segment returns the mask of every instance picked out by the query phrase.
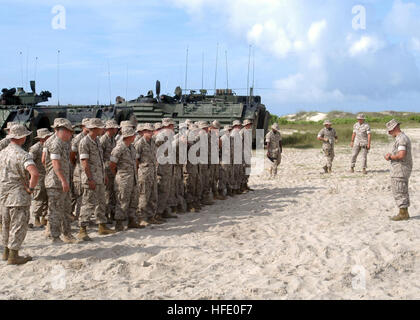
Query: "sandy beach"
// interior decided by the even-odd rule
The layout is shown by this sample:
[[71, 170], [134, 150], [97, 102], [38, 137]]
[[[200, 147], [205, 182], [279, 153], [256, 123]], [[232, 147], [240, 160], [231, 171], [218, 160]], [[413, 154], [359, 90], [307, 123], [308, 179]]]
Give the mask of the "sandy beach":
[[[420, 176], [420, 164], [416, 160], [420, 152], [420, 129], [406, 129], [413, 144], [414, 169], [410, 182], [411, 207], [410, 212], [412, 219], [406, 222], [391, 222], [388, 217], [397, 213], [389, 183], [389, 164], [382, 157], [390, 148], [385, 144], [374, 144], [369, 156], [368, 176], [362, 175], [359, 161], [354, 174], [348, 173], [351, 152], [350, 147], [337, 147], [332, 176], [323, 174], [321, 149], [285, 149], [278, 177], [269, 181], [267, 170], [262, 176], [251, 176], [250, 184], [255, 191], [219, 202], [197, 213], [188, 213], [164, 225], [120, 233], [112, 236], [100, 237], [91, 229], [92, 243], [53, 245], [45, 239], [43, 230], [29, 230], [21, 253], [33, 255], [34, 261], [19, 267], [7, 266], [5, 262], [0, 263], [0, 299], [420, 299], [420, 202], [419, 198]], [[72, 225], [75, 233], [78, 225]]]

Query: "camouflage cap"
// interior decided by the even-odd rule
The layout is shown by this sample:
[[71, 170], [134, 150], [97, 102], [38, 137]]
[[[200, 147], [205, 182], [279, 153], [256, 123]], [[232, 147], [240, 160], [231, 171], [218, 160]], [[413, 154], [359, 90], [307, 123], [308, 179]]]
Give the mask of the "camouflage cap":
[[9, 133], [7, 136], [7, 138], [12, 139], [20, 139], [28, 136], [32, 134], [32, 132], [27, 129], [24, 125], [20, 124], [16, 124], [11, 127], [10, 126]]
[[86, 126], [89, 122], [91, 119], [92, 118], [84, 118], [82, 121], [81, 125], [84, 126]]
[[136, 130], [138, 132], [140, 132], [144, 130], [144, 124], [141, 123], [137, 125]]
[[173, 120], [174, 119], [168, 118], [164, 118], [163, 120], [162, 118], [162, 123], [163, 127], [167, 127], [168, 126], [173, 125], [175, 124]]
[[179, 125], [179, 129], [187, 129], [188, 128], [188, 124], [184, 122], [185, 123], [180, 123]]
[[54, 118], [54, 123], [52, 126], [52, 128], [56, 129], [60, 128], [64, 128], [68, 130], [73, 132], [74, 130], [71, 123], [68, 119], [62, 118], [56, 118], [55, 120]]
[[150, 123], [146, 123], [144, 124], [143, 125], [143, 131], [153, 131], [155, 130], [153, 125]]
[[278, 123], [275, 123], [270, 127], [274, 130], [279, 130], [280, 128]]
[[37, 132], [37, 137], [36, 135], [35, 139], [44, 139], [54, 134], [46, 128], [41, 128], [43, 129], [38, 129]]
[[243, 126], [245, 126], [251, 124], [253, 124], [253, 121], [250, 119], [246, 119], [245, 121], [244, 119]]
[[190, 119], [186, 119], [184, 122], [188, 125], [192, 124], [194, 122]]
[[211, 128], [212, 127], [216, 129], [220, 129], [221, 127], [221, 125], [219, 121], [218, 120], [214, 120], [211, 124]]
[[8, 122], [6, 128], [7, 130], [11, 128], [13, 126], [19, 124], [19, 122], [11, 121], [12, 122]]
[[121, 128], [126, 127], [132, 127], [134, 130], [135, 126], [131, 121], [122, 121], [120, 124], [120, 126]]
[[227, 130], [232, 130], [232, 125], [225, 125], [224, 128], [225, 132]]
[[386, 126], [388, 132], [392, 131], [393, 130], [399, 125], [401, 124], [401, 123], [394, 119], [393, 119], [387, 123]]
[[325, 120], [323, 124], [326, 125], [332, 125], [332, 122], [328, 120]]
[[118, 124], [115, 120], [111, 119], [112, 120], [107, 120], [105, 124], [105, 128], [108, 129], [118, 129], [120, 128]]
[[158, 130], [163, 128], [163, 127], [162, 123], [158, 122], [154, 124], [154, 130]]
[[199, 121], [198, 124], [198, 128], [203, 129], [208, 128], [209, 126], [208, 122], [206, 121]]
[[136, 131], [134, 130], [135, 129], [129, 126], [124, 126], [126, 127], [122, 127], [121, 134], [123, 138], [131, 137], [136, 135]]
[[242, 124], [240, 120], [234, 120], [232, 124], [232, 127], [238, 126], [242, 126]]
[[104, 129], [105, 127], [105, 126], [102, 120], [98, 118], [93, 118], [88, 122], [86, 124], [86, 128], [91, 129], [99, 128], [100, 129]]
[[366, 118], [364, 114], [358, 114], [357, 119], [358, 120], [365, 120]]

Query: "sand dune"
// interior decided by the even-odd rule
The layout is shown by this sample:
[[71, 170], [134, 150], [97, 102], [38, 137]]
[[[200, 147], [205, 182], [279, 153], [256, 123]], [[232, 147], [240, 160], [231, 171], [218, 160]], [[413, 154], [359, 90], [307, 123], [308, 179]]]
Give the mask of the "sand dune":
[[267, 173], [251, 178], [251, 184], [255, 191], [226, 201], [220, 201], [199, 213], [189, 213], [168, 224], [143, 230], [125, 232], [113, 236], [99, 237], [92, 231], [93, 243], [53, 246], [43, 236], [42, 230], [29, 231], [22, 253], [34, 255], [34, 261], [19, 267], [7, 266], [4, 262], [0, 264], [0, 299], [361, 299], [420, 299], [420, 270], [419, 259], [420, 237], [419, 164], [416, 160], [420, 152], [420, 129], [405, 130], [413, 139], [415, 163], [410, 189], [412, 201], [410, 212], [413, 218], [408, 222], [392, 223], [387, 217], [397, 213], [389, 186], [389, 165], [382, 157], [389, 148], [385, 145], [374, 145], [369, 157], [369, 175], [363, 176], [359, 171], [353, 175], [347, 173], [350, 160], [350, 148], [339, 147], [332, 176], [321, 174], [322, 155], [318, 149], [301, 150], [285, 149], [279, 178], [268, 181]]

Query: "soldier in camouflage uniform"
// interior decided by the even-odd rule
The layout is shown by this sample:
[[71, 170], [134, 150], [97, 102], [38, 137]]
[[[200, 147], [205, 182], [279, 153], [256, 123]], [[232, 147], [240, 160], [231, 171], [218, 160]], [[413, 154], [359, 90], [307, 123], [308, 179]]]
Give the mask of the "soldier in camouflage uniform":
[[221, 163], [220, 167], [219, 190], [219, 194], [224, 195], [233, 196], [232, 188], [231, 184], [232, 176], [232, 165], [233, 149], [231, 145], [231, 141], [230, 132], [232, 129], [232, 125], [225, 125], [222, 135], [220, 139], [221, 140], [220, 157], [220, 163]]
[[242, 128], [242, 124], [240, 120], [236, 120], [232, 122], [231, 142], [231, 146], [233, 152], [232, 165], [233, 166], [232, 185], [233, 193], [238, 194], [242, 193], [240, 189], [241, 185], [243, 170], [243, 144], [242, 137], [240, 133]]
[[[130, 127], [134, 129], [136, 128], [136, 126], [132, 121], [126, 120], [128, 121], [121, 121], [120, 126], [120, 127], [122, 131], [122, 128], [126, 127]], [[120, 132], [116, 135], [115, 139], [117, 143], [123, 140], [122, 133], [120, 130]]]
[[[9, 145], [10, 141], [10, 139], [6, 137], [1, 140], [0, 141], [0, 151], [4, 149]], [[7, 134], [9, 134], [10, 128], [15, 125], [20, 123], [16, 122], [8, 122], [6, 127], [5, 130]]]
[[187, 126], [185, 123], [181, 123], [179, 127], [179, 132], [174, 136], [173, 147], [173, 151], [175, 154], [175, 158], [176, 162], [174, 165], [173, 181], [174, 187], [173, 195], [174, 193], [174, 200], [176, 207], [176, 213], [182, 214], [186, 212], [187, 206], [185, 198], [185, 194], [184, 179], [183, 168], [186, 163], [187, 153], [186, 155], [187, 147], [187, 138], [186, 134], [187, 130]]
[[394, 119], [386, 124], [388, 133], [395, 138], [391, 153], [388, 153], [385, 157], [386, 160], [391, 162], [391, 183], [393, 195], [397, 205], [399, 208], [399, 214], [390, 219], [394, 221], [403, 221], [409, 219], [408, 209], [410, 205], [409, 188], [409, 181], [412, 171], [413, 165], [411, 141], [404, 132], [401, 131], [399, 122]]
[[133, 144], [134, 146], [142, 137], [142, 133], [144, 128], [144, 124], [138, 124], [136, 130], [137, 134], [136, 135], [135, 140]]
[[199, 139], [198, 134], [198, 129], [194, 124], [190, 124], [188, 131], [184, 132], [187, 137], [187, 163], [183, 166], [184, 188], [185, 192], [184, 194], [187, 205], [187, 211], [192, 212], [198, 212], [201, 210], [199, 189], [199, 164], [192, 161], [191, 157], [192, 157], [191, 153], [195, 153], [194, 156], [197, 156], [196, 150], [196, 146], [195, 146]]
[[54, 243], [61, 242], [59, 236], [63, 233], [65, 242], [74, 243], [75, 239], [71, 234], [70, 222], [68, 218], [68, 213], [70, 209], [70, 165], [70, 147], [69, 143], [72, 137], [73, 132], [73, 128], [69, 120], [61, 118], [56, 118], [52, 127], [55, 129], [55, 137], [49, 139], [45, 145], [46, 149], [46, 169], [45, 186], [47, 191], [48, 201], [48, 221], [50, 234]]
[[198, 125], [199, 129], [199, 133], [200, 140], [202, 144], [202, 148], [200, 148], [200, 157], [199, 171], [201, 179], [201, 204], [205, 206], [214, 204], [210, 182], [210, 166], [211, 154], [210, 150], [211, 140], [210, 136], [208, 133], [209, 125], [207, 121], [199, 121]]
[[105, 124], [105, 128], [106, 132], [99, 140], [100, 146], [102, 150], [105, 169], [105, 174], [107, 178], [107, 183], [105, 187], [106, 214], [107, 219], [109, 224], [114, 220], [115, 211], [116, 199], [114, 183], [115, 178], [111, 171], [109, 167], [110, 158], [112, 150], [115, 148], [116, 144], [115, 136], [119, 130], [119, 126], [115, 120], [108, 120]]
[[80, 165], [80, 160], [78, 151], [80, 142], [88, 133], [86, 126], [90, 119], [86, 118], [82, 120], [81, 127], [82, 131], [72, 139], [71, 144], [70, 160], [73, 167], [73, 171], [71, 187], [71, 192], [73, 211], [74, 216], [78, 219], [80, 214], [80, 210], [81, 206], [83, 189], [81, 181], [82, 169]]
[[91, 215], [94, 214], [98, 227], [98, 231], [99, 235], [108, 235], [116, 232], [111, 230], [106, 226], [107, 220], [106, 215], [105, 184], [107, 184], [104, 165], [103, 152], [99, 144], [99, 138], [105, 127], [102, 119], [93, 118], [85, 125], [89, 131], [88, 135], [81, 140], [79, 146], [79, 155], [82, 172], [81, 179], [83, 191], [79, 222], [80, 229], [78, 237], [80, 240], [87, 241], [91, 240], [87, 233], [87, 227], [89, 223]]
[[323, 168], [325, 173], [331, 173], [332, 171], [332, 165], [335, 155], [334, 150], [334, 146], [338, 139], [335, 129], [332, 128], [332, 124], [330, 121], [326, 120], [324, 123], [324, 127], [318, 134], [317, 140], [324, 142], [322, 148], [325, 155], [326, 160], [326, 164]]
[[371, 147], [371, 130], [369, 125], [365, 122], [365, 118], [364, 114], [359, 114], [357, 118], [358, 122], [354, 125], [353, 129], [353, 133], [351, 143], [352, 150], [351, 169], [350, 168], [351, 173], [354, 173], [354, 170], [359, 153], [362, 152], [362, 164], [363, 174], [367, 174], [367, 156], [369, 151]]
[[277, 169], [281, 162], [282, 146], [282, 138], [279, 130], [280, 130], [278, 123], [274, 123], [271, 128], [273, 129], [266, 135], [266, 138], [267, 156], [272, 163], [270, 169], [270, 177], [276, 177], [277, 173]]
[[243, 164], [241, 178], [241, 185], [240, 190], [242, 193], [246, 193], [249, 191], [254, 191], [248, 186], [248, 182], [251, 168], [252, 146], [252, 128], [253, 122], [250, 118], [243, 121], [243, 127], [240, 132], [242, 140], [243, 156]]
[[[37, 184], [39, 175], [31, 155], [23, 150], [21, 146], [25, 143], [26, 137], [32, 134], [22, 125], [14, 125], [10, 129], [7, 139], [11, 139], [9, 145], [0, 152], [0, 202], [3, 221], [2, 234], [4, 249], [2, 259], [10, 265], [22, 265], [33, 259], [30, 257], [21, 257], [18, 253], [26, 236], [30, 215], [29, 208], [31, 201], [31, 194], [34, 190]], [[28, 172], [30, 175], [30, 180], [28, 180]]]
[[158, 202], [156, 219], [161, 220], [167, 218], [177, 218], [177, 216], [171, 214], [170, 212], [172, 189], [173, 191], [173, 164], [175, 160], [172, 153], [172, 145], [174, 134], [173, 127], [174, 129], [174, 123], [172, 119], [166, 118], [162, 120], [162, 129], [155, 137], [155, 142], [157, 153], [157, 174], [158, 196]]
[[209, 128], [209, 132], [211, 144], [209, 145], [210, 159], [209, 168], [210, 172], [209, 177], [210, 175], [210, 186], [215, 200], [224, 200], [226, 199], [224, 195], [219, 193], [220, 164], [220, 156], [221, 152], [220, 145], [220, 130], [221, 126], [219, 121], [215, 120], [211, 124]]
[[42, 155], [44, 143], [54, 134], [47, 129], [37, 129], [37, 136], [34, 138], [40, 141], [34, 145], [28, 150], [33, 159], [36, 165], [37, 169], [39, 173], [39, 178], [38, 183], [32, 195], [31, 207], [30, 208], [31, 216], [34, 216], [34, 223], [35, 227], [39, 227], [42, 225], [46, 225], [47, 223], [46, 217], [48, 212], [48, 200], [46, 191], [45, 186], [45, 168], [42, 162]]
[[163, 223], [155, 218], [157, 210], [157, 186], [156, 163], [156, 150], [153, 138], [152, 140], [154, 128], [152, 124], [147, 123], [142, 126], [142, 136], [134, 145], [137, 154], [138, 162], [138, 181], [139, 193], [138, 214], [142, 220], [141, 224], [145, 225], [152, 224], [159, 224]]
[[138, 219], [137, 212], [139, 196], [138, 195], [138, 185], [137, 168], [136, 164], [137, 160], [137, 154], [133, 144], [136, 134], [135, 129], [129, 126], [124, 126], [121, 131], [121, 139], [113, 150], [110, 159], [110, 168], [115, 177], [116, 207], [115, 218], [116, 222], [115, 231], [123, 231], [124, 227], [123, 222], [128, 219], [128, 223], [127, 227], [130, 229], [137, 229], [143, 227], [138, 224]]

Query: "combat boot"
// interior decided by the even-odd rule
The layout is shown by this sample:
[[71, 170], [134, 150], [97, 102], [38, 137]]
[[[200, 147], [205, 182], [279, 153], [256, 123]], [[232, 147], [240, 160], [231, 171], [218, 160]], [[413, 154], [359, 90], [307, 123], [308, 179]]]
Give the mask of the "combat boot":
[[219, 194], [218, 197], [219, 200], [226, 200], [227, 198], [227, 197], [221, 194]]
[[145, 227], [149, 226], [151, 224], [147, 221], [142, 219], [139, 220], [139, 225]]
[[122, 220], [117, 220], [115, 226], [115, 230], [116, 232], [120, 232], [124, 231], [124, 227], [123, 222]]
[[42, 225], [39, 217], [35, 217], [34, 226], [38, 228], [42, 226], [40, 225]]
[[188, 204], [187, 207], [187, 211], [192, 213], [196, 212], [196, 210], [192, 204]]
[[162, 216], [163, 218], [168, 219], [175, 219], [179, 218], [177, 216], [170, 213], [170, 210], [166, 209], [168, 210], [165, 210]]
[[149, 218], [147, 221], [149, 224], [155, 224], [159, 225], [164, 223], [163, 222], [158, 220], [154, 217]]
[[162, 223], [166, 223], [168, 221], [161, 216], [163, 215], [157, 214], [156, 214], [154, 218], [158, 221]]
[[52, 244], [61, 244], [64, 242], [59, 238], [61, 237], [53, 237], [52, 240]]
[[351, 167], [350, 169], [350, 173], [354, 173], [355, 171], [354, 167]]
[[69, 244], [75, 244], [79, 242], [73, 235], [69, 234], [70, 235], [64, 235], [63, 238], [63, 242]]
[[9, 249], [6, 247], [5, 247], [3, 252], [2, 259], [3, 261], [7, 261], [9, 256]]
[[252, 192], [255, 190], [251, 188], [247, 185], [249, 184], [245, 184], [246, 191], [247, 190]]
[[28, 256], [24, 257], [20, 256], [19, 257], [18, 250], [10, 250], [7, 262], [8, 265], [21, 265], [26, 263], [30, 261], [32, 261], [32, 257]]
[[408, 208], [400, 208], [399, 213], [397, 216], [391, 217], [391, 220], [394, 221], [404, 221], [409, 220], [410, 216], [409, 218]]
[[48, 220], [44, 217], [42, 217], [41, 220], [41, 224], [42, 226], [46, 226], [48, 222]]
[[145, 226], [140, 226], [137, 221], [133, 218], [129, 218], [128, 222], [127, 229], [143, 229], [144, 227]]
[[328, 173], [332, 173], [332, 167], [328, 167]]
[[365, 175], [367, 175], [367, 171], [366, 168], [363, 168], [362, 174], [363, 173]]
[[227, 188], [226, 195], [230, 197], [233, 197], [234, 196], [231, 188]]
[[322, 168], [324, 169], [324, 173], [328, 173], [328, 168], [329, 167], [325, 166]]
[[107, 235], [114, 234], [117, 232], [114, 230], [112, 230], [105, 225], [107, 224], [102, 224], [102, 223], [98, 225], [98, 231], [99, 235]]
[[171, 209], [172, 213], [176, 213], [177, 212], [177, 208], [175, 206], [171, 207]]
[[92, 241], [90, 237], [89, 237], [87, 232], [87, 228], [86, 226], [84, 227], [80, 227], [79, 234], [77, 236], [78, 239], [84, 241]]
[[185, 205], [179, 204], [177, 207], [177, 213], [180, 214], [185, 214], [186, 212]]

